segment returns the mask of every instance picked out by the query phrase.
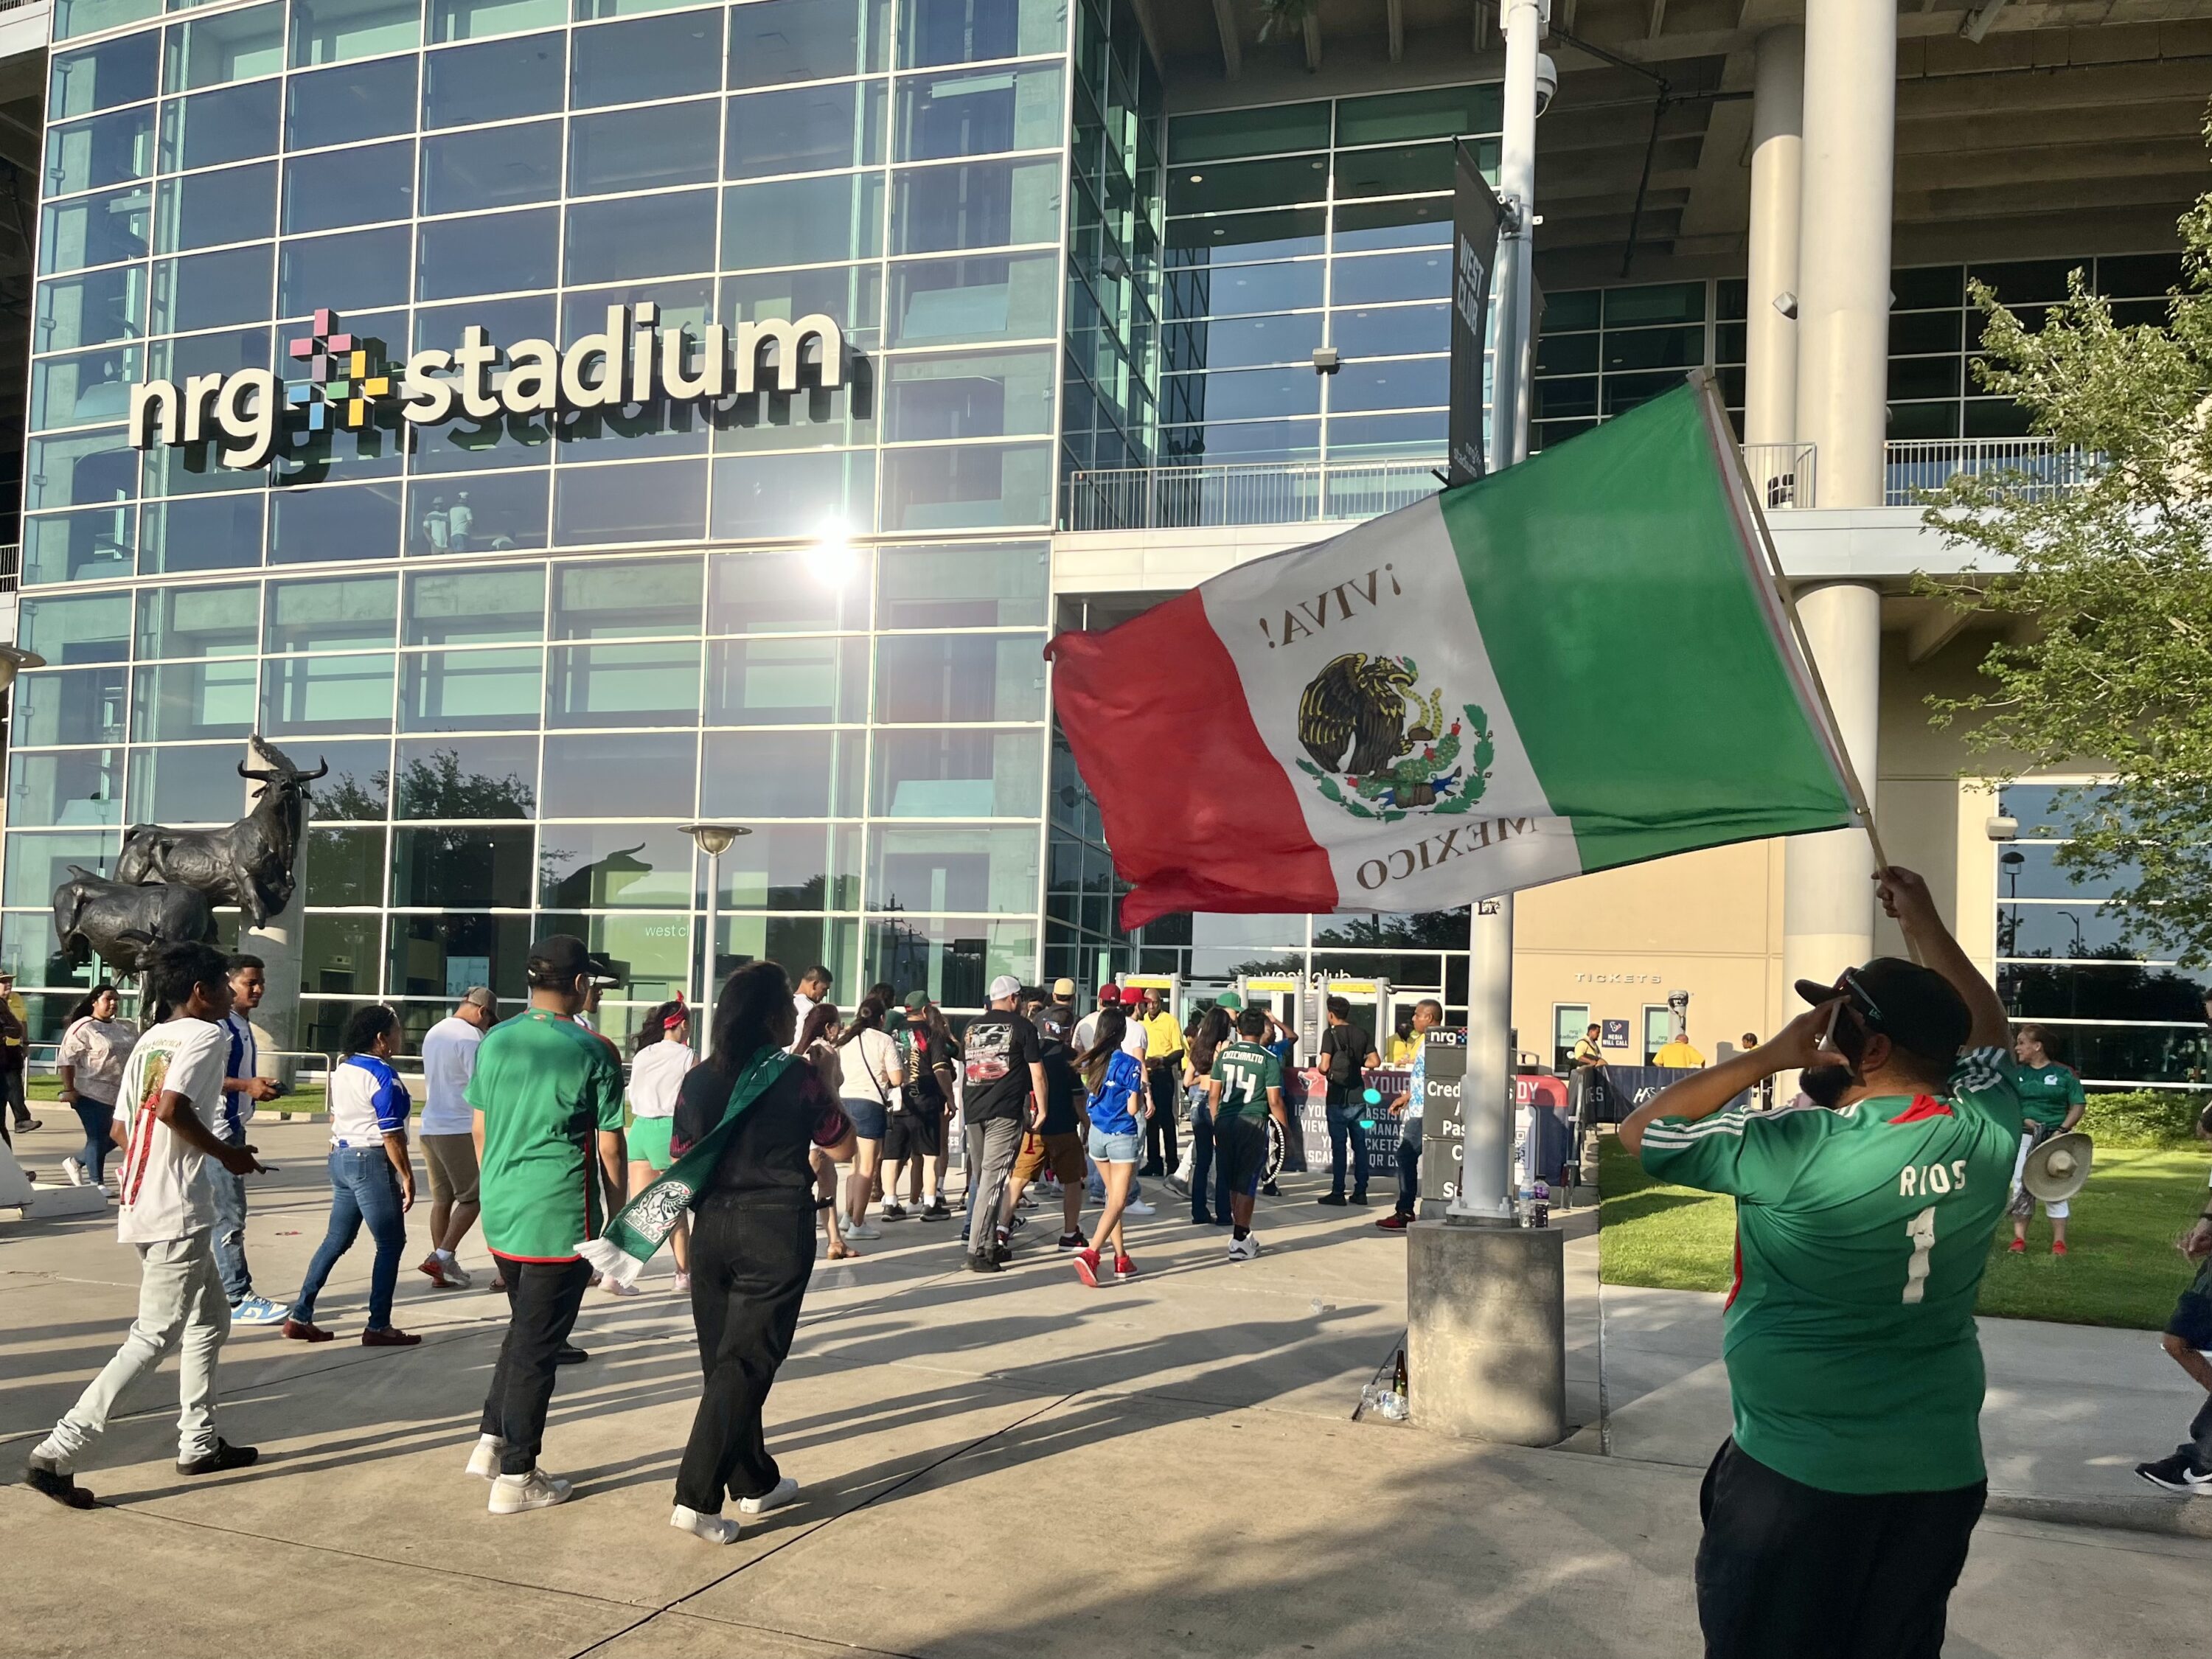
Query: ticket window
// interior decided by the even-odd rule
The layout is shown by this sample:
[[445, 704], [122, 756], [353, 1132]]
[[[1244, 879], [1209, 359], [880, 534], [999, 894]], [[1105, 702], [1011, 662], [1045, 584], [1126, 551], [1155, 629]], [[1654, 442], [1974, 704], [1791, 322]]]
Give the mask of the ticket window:
[[1590, 1005], [1555, 1004], [1552, 1065], [1556, 1073], [1564, 1076], [1570, 1071], [1573, 1052], [1590, 1023]]
[[1671, 1011], [1663, 1005], [1646, 1005], [1643, 1011], [1644, 1041], [1643, 1045], [1643, 1064], [1647, 1066], [1655, 1066], [1656, 1054], [1671, 1041], [1673, 1026]]

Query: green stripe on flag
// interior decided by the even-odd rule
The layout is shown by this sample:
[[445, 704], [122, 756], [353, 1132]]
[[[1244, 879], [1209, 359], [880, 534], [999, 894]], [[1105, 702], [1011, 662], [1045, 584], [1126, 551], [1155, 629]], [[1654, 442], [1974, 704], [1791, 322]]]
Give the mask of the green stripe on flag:
[[1594, 870], [1745, 839], [1839, 827], [1856, 821], [1818, 714], [1788, 669], [1773, 609], [1729, 494], [1739, 487], [1709, 432], [1700, 390], [1687, 385], [1553, 449], [1441, 496], [1441, 511], [1505, 700], [1554, 813], [1573, 819], [1583, 869]]

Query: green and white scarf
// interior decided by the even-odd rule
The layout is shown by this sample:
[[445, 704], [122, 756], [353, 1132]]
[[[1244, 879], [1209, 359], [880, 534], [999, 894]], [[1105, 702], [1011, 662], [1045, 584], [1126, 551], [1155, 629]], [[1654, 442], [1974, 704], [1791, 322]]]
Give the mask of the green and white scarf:
[[720, 1122], [611, 1218], [601, 1237], [580, 1242], [576, 1249], [602, 1276], [625, 1285], [634, 1283], [642, 1267], [666, 1238], [714, 1171], [738, 1117], [780, 1080], [787, 1068], [799, 1062], [772, 1046], [750, 1062], [738, 1078]]

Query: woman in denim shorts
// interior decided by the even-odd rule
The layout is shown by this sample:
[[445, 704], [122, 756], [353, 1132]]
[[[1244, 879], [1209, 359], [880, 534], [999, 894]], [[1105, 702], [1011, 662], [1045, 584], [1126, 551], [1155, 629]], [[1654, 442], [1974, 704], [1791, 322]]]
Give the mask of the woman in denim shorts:
[[1101, 1168], [1106, 1184], [1106, 1200], [1088, 1246], [1075, 1254], [1076, 1270], [1087, 1285], [1098, 1285], [1103, 1247], [1110, 1244], [1115, 1256], [1113, 1276], [1118, 1281], [1131, 1279], [1137, 1270], [1127, 1252], [1120, 1221], [1128, 1199], [1151, 1105], [1142, 1063], [1121, 1047], [1127, 1030], [1127, 1017], [1118, 1005], [1108, 1005], [1100, 1010], [1092, 1047], [1081, 1057], [1079, 1066], [1088, 1093], [1089, 1152]]

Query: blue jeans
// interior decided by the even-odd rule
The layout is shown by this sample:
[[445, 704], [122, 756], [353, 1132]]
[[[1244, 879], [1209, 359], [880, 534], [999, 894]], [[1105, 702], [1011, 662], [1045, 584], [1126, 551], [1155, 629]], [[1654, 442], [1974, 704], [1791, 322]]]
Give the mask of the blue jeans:
[[110, 1140], [114, 1109], [112, 1103], [99, 1102], [80, 1096], [71, 1104], [86, 1133], [86, 1144], [82, 1158], [89, 1182], [97, 1186], [102, 1181], [104, 1159]]
[[1407, 1216], [1417, 1215], [1419, 1194], [1419, 1174], [1421, 1157], [1420, 1120], [1412, 1119], [1407, 1121], [1399, 1146], [1397, 1161], [1398, 1182], [1397, 1212]]
[[1364, 1194], [1368, 1186], [1370, 1171], [1366, 1131], [1360, 1126], [1364, 1106], [1357, 1101], [1340, 1104], [1329, 1103], [1325, 1109], [1331, 1145], [1332, 1167], [1332, 1193], [1338, 1195], [1344, 1194], [1347, 1143], [1350, 1147], [1355, 1192]]
[[364, 1221], [368, 1226], [376, 1250], [370, 1285], [367, 1327], [380, 1330], [388, 1328], [405, 1238], [398, 1179], [384, 1147], [334, 1148], [328, 1159], [334, 1195], [326, 1236], [312, 1261], [289, 1317], [312, 1323], [316, 1299], [337, 1261], [352, 1246]]
[[[212, 1243], [219, 1274], [227, 1299], [234, 1308], [254, 1294], [244, 1243], [246, 1208], [245, 1179], [232, 1173], [210, 1158], [204, 1164], [204, 1176], [212, 1191], [215, 1216]], [[235, 1147], [246, 1144], [243, 1128], [230, 1133], [217, 1129], [218, 1137]]]
[[[1207, 1091], [1194, 1090], [1189, 1128], [1193, 1153], [1190, 1192], [1193, 1221], [1202, 1225], [1215, 1218], [1225, 1220], [1230, 1217], [1227, 1187], [1216, 1160], [1213, 1121]], [[1213, 1188], [1212, 1212], [1207, 1209], [1208, 1174], [1212, 1174]]]

